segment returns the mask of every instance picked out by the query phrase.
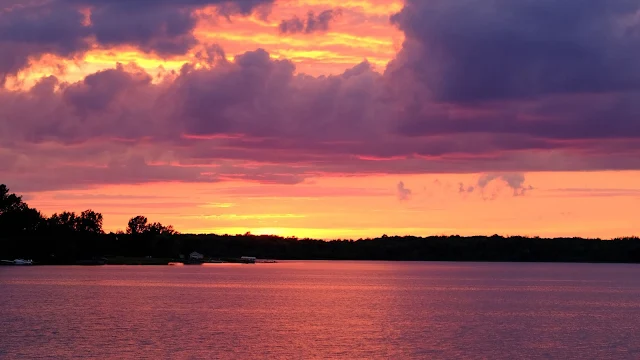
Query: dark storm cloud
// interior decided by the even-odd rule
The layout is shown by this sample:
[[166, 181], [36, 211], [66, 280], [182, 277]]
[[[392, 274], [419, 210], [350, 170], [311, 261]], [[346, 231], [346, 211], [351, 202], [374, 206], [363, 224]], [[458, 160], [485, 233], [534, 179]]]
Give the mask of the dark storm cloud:
[[526, 146], [537, 144], [541, 147], [574, 147], [576, 141], [589, 141], [591, 147], [609, 140], [637, 138], [640, 132], [640, 2], [628, 0], [509, 1], [499, 0], [488, 2], [457, 0], [436, 0], [428, 1], [408, 0], [401, 12], [392, 16], [392, 20], [406, 35], [403, 47], [384, 73], [394, 95], [402, 105], [398, 113], [397, 132], [407, 136], [460, 136], [464, 134], [490, 134], [503, 144], [515, 140]]
[[317, 78], [304, 75], [295, 75], [295, 67], [289, 60], [271, 60], [265, 50], [257, 50], [237, 56], [234, 62], [221, 64], [211, 69], [194, 69], [187, 66], [171, 87], [171, 99], [178, 105], [174, 117], [182, 121], [186, 133], [194, 135], [209, 135], [238, 134], [257, 138], [245, 146], [287, 146], [293, 142], [314, 145], [316, 141], [364, 140], [375, 132], [385, 132], [380, 124], [366, 128], [377, 121], [383, 121], [386, 111], [383, 104], [374, 104], [380, 90], [380, 76], [364, 63], [341, 75]]
[[116, 96], [129, 88], [140, 86], [148, 86], [151, 82], [151, 77], [146, 74], [139, 76], [126, 72], [121, 66], [115, 69], [106, 70], [95, 73], [88, 76], [80, 83], [73, 84], [64, 90], [63, 97], [69, 104], [81, 113], [104, 111], [114, 101]]
[[548, 94], [571, 93], [596, 93], [640, 90], [640, 25], [637, 14], [640, 7], [640, 2], [633, 0], [526, 0], [522, 1], [500, 0], [487, 2], [464, 0], [408, 0], [401, 12], [393, 16], [392, 21], [405, 33], [406, 39], [403, 49], [389, 71], [408, 72], [420, 83], [428, 88], [433, 99], [448, 102], [474, 102], [486, 100], [520, 98]]
[[330, 9], [321, 12], [317, 15], [312, 10], [307, 14], [307, 18], [303, 19], [297, 16], [291, 18], [286, 20], [282, 20], [279, 26], [279, 31], [284, 34], [287, 33], [293, 34], [298, 33], [304, 33], [308, 34], [316, 32], [324, 32], [328, 31], [330, 23], [342, 14], [340, 9]]
[[514, 100], [484, 103], [464, 104], [423, 103], [415, 100], [409, 101], [407, 107], [399, 113], [398, 132], [407, 136], [442, 135], [488, 133], [498, 136], [505, 142], [525, 136], [533, 137], [530, 141], [536, 142], [543, 146], [562, 140], [573, 140], [622, 139], [640, 136], [640, 92], [621, 93], [577, 94], [561, 94], [540, 96], [534, 100]]
[[[50, 53], [66, 57], [88, 50], [90, 36], [94, 36], [99, 44], [109, 46], [126, 44], [135, 46], [146, 52], [153, 52], [163, 56], [183, 54], [197, 43], [192, 33], [197, 21], [192, 10], [209, 5], [217, 5], [223, 15], [241, 14], [246, 15], [260, 5], [269, 5], [275, 0], [76, 0], [35, 1], [22, 4], [0, 0], [0, 22], [0, 80], [24, 67], [28, 62], [29, 56], [39, 56], [46, 53]], [[90, 12], [90, 22], [87, 22], [83, 13], [88, 8]]]
[[237, 56], [234, 63], [225, 63], [214, 69], [184, 71], [182, 76], [175, 83], [176, 97], [182, 105], [177, 116], [184, 119], [187, 133], [196, 134], [245, 133], [249, 132], [266, 134], [275, 129], [274, 122], [278, 122], [277, 111], [288, 92], [293, 75], [294, 65], [288, 61], [272, 61], [263, 49]]
[[90, 28], [99, 43], [106, 45], [130, 44], [138, 47], [144, 51], [167, 55], [183, 54], [195, 44], [196, 40], [191, 33], [197, 22], [192, 10], [210, 5], [220, 5], [219, 11], [224, 15], [231, 15], [236, 14], [247, 15], [258, 6], [271, 4], [274, 0], [180, 0], [176, 1], [164, 0], [57, 0], [63, 3], [79, 6], [89, 7], [91, 11], [91, 23]]

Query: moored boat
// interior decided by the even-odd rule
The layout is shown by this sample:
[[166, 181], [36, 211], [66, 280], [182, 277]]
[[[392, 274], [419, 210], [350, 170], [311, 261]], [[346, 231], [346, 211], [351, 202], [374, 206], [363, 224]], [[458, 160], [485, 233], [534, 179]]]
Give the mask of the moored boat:
[[14, 265], [33, 265], [33, 261], [31, 259], [27, 260], [23, 259], [15, 259], [14, 261]]
[[256, 263], [256, 257], [244, 256], [243, 255], [240, 259], [242, 263]]

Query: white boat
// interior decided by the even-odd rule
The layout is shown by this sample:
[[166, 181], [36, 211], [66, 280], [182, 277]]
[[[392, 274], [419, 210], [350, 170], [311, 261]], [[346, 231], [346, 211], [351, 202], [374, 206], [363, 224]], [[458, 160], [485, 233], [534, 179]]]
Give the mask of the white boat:
[[256, 257], [244, 256], [243, 255], [240, 259], [241, 262], [246, 263], [255, 263], [256, 261]]
[[15, 259], [13, 262], [14, 265], [33, 265], [33, 261], [31, 260], [19, 259]]

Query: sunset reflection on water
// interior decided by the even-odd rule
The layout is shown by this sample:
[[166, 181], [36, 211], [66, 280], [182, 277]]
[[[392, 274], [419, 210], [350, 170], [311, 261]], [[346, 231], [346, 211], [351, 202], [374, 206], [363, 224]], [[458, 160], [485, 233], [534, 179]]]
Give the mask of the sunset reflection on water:
[[204, 266], [129, 266], [4, 268], [0, 273], [0, 315], [4, 322], [0, 330], [0, 358], [111, 358], [128, 359], [151, 358], [323, 358], [428, 358], [432, 359], [473, 358], [510, 359], [522, 357], [551, 357], [567, 359], [606, 358], [639, 358], [640, 348], [634, 340], [640, 337], [640, 302], [640, 269], [634, 265], [482, 264], [303, 261], [268, 264], [208, 264]]

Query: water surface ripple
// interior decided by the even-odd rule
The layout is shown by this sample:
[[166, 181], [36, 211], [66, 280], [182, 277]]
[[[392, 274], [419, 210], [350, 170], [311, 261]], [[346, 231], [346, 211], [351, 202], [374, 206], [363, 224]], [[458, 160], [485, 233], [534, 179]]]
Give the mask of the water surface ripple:
[[599, 264], [547, 264], [301, 261], [251, 265], [231, 264], [214, 264], [207, 266], [0, 267], [0, 359], [11, 359], [316, 359], [640, 359], [640, 265]]

